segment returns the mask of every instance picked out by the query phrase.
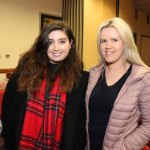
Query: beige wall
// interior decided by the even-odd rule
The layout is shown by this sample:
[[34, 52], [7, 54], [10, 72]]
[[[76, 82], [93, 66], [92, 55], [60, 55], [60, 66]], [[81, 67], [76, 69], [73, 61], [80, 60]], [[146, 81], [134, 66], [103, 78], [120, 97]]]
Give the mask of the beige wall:
[[[40, 30], [40, 12], [44, 13], [58, 16], [62, 16], [62, 0], [0, 0], [0, 52], [0, 68], [12, 68], [16, 67], [19, 58], [21, 53], [29, 49], [38, 35]], [[5, 74], [0, 74], [0, 81], [6, 79]], [[11, 56], [7, 59], [6, 57], [7, 55]]]
[[103, 20], [106, 19], [112, 18], [112, 17], [116, 16], [116, 0], [103, 0], [103, 17], [102, 15]]
[[[62, 0], [30, 0], [1, 0], [0, 9], [0, 16], [1, 20], [0, 27], [0, 68], [8, 68], [15, 67], [18, 61], [20, 54], [29, 48], [39, 33], [39, 27], [40, 29], [39, 20], [40, 20], [39, 15], [40, 12], [44, 12], [50, 14], [61, 16], [62, 14]], [[99, 56], [97, 50], [97, 31], [100, 23], [105, 19], [111, 18], [116, 16], [116, 0], [84, 0], [84, 31], [83, 36], [84, 34], [83, 41], [83, 59], [86, 71], [87, 69], [88, 71], [90, 67], [97, 64], [99, 61]], [[120, 0], [119, 16], [124, 19], [133, 27], [133, 31], [137, 34], [137, 44], [139, 51], [142, 46], [142, 53], [145, 48], [144, 45], [141, 45], [141, 35], [143, 34], [150, 37], [150, 33], [149, 26], [146, 22], [146, 14], [139, 12], [138, 15], [138, 20], [134, 20], [134, 10], [132, 6], [132, 0]], [[6, 54], [10, 54], [10, 58], [5, 58]]]
[[[0, 52], [0, 68], [8, 68], [15, 67], [18, 61], [20, 54], [25, 51], [28, 50], [33, 43], [35, 39], [38, 35], [40, 30], [40, 12], [60, 16], [62, 16], [62, 0], [0, 0]], [[10, 55], [10, 58], [6, 58], [6, 55]]]
[[86, 71], [87, 70], [93, 65], [98, 63], [99, 58], [97, 50], [96, 40], [97, 36], [97, 31], [99, 24], [102, 20], [103, 14], [103, 0], [85, 0], [84, 3], [84, 21], [83, 38], [83, 60]]
[[105, 19], [106, 19], [117, 16], [116, 15], [116, 0], [85, 0], [84, 3], [84, 29], [83, 46], [83, 60], [86, 71], [87, 70], [98, 63], [99, 61], [99, 57], [97, 49], [97, 34], [98, 28], [101, 22]]
[[[96, 39], [98, 27], [102, 20], [117, 16], [116, 15], [116, 0], [85, 0], [84, 9], [84, 41], [83, 46], [84, 44], [83, 51], [83, 55], [85, 67], [86, 70], [89, 70], [90, 67], [97, 64], [98, 62], [98, 56], [96, 44]], [[150, 36], [150, 25], [146, 24], [146, 17], [147, 15], [141, 12], [138, 13], [138, 20], [135, 20], [134, 15], [135, 10], [133, 9], [132, 0], [120, 0], [119, 3], [119, 17], [123, 18], [132, 28], [133, 30], [137, 35], [137, 46], [140, 52], [142, 46], [142, 51], [146, 49], [146, 45], [142, 45], [141, 36], [143, 34], [147, 36]]]

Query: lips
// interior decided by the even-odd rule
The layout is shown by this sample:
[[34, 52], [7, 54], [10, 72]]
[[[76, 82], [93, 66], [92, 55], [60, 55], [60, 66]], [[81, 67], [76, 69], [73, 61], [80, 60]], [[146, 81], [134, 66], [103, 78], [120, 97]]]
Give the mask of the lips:
[[106, 54], [109, 55], [114, 53], [114, 51], [105, 51]]
[[58, 57], [63, 53], [61, 52], [57, 53], [53, 53], [52, 52], [53, 56]]

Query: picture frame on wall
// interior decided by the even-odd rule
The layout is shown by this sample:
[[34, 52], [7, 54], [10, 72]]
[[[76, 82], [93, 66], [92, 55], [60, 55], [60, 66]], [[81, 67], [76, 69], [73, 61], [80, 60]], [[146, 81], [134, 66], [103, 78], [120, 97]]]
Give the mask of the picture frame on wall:
[[40, 28], [41, 32], [43, 28], [44, 28], [50, 23], [54, 21], [62, 21], [62, 17], [48, 14], [42, 13], [40, 13]]

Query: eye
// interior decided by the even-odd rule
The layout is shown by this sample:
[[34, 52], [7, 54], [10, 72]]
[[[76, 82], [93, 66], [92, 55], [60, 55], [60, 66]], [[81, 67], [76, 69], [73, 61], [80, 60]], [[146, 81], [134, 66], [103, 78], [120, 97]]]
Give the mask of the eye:
[[117, 42], [119, 40], [115, 39], [112, 39], [112, 42]]
[[54, 41], [49, 40], [49, 44], [50, 46], [53, 42]]
[[65, 44], [67, 42], [64, 40], [58, 41], [62, 44]]
[[100, 42], [101, 44], [106, 43], [106, 40], [100, 40]]

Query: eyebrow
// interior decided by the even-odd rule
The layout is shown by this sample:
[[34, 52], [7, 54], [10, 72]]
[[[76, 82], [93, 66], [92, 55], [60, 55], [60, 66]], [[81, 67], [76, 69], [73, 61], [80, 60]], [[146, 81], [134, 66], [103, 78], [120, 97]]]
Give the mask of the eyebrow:
[[119, 36], [117, 37], [110, 37], [113, 38], [121, 38]]
[[[59, 38], [61, 39], [57, 39], [60, 40], [67, 40], [67, 38]], [[55, 40], [53, 39], [48, 39], [51, 40]]]
[[[119, 37], [112, 37], [109, 39], [122, 39]], [[108, 38], [100, 38], [100, 40], [104, 40]]]

